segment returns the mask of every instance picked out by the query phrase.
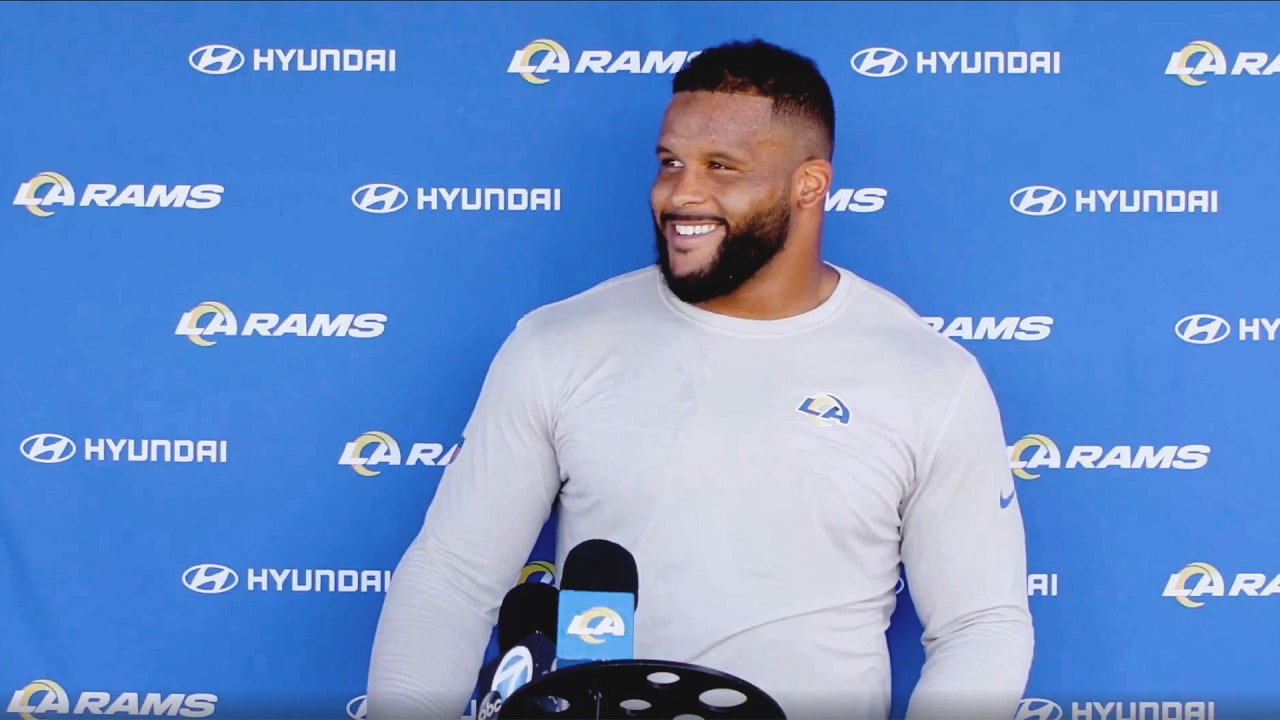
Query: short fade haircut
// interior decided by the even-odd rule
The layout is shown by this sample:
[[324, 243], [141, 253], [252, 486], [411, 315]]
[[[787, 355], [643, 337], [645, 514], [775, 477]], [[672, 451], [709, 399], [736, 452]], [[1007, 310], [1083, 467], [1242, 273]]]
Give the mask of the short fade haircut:
[[772, 98], [774, 112], [799, 118], [821, 128], [833, 154], [835, 145], [835, 113], [832, 95], [828, 84], [812, 59], [757, 38], [747, 41], [733, 41], [709, 48], [689, 60], [673, 78], [672, 93], [702, 91], [755, 95]]

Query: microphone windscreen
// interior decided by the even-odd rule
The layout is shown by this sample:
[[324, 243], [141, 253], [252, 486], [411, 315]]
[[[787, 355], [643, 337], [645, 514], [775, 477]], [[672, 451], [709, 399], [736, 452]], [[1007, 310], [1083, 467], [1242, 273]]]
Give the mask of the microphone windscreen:
[[555, 586], [540, 582], [527, 582], [515, 586], [505, 595], [499, 611], [497, 628], [499, 652], [504, 653], [527, 636], [539, 632], [554, 640], [557, 630], [559, 591]]
[[569, 591], [619, 592], [633, 595], [638, 607], [638, 572], [634, 556], [626, 549], [614, 542], [602, 539], [591, 539], [576, 545], [567, 555], [561, 575], [560, 589]]

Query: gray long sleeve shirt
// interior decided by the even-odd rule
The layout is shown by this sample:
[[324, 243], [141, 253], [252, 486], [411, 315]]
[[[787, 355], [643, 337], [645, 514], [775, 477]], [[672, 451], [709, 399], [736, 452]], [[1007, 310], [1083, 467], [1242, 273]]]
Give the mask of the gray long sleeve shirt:
[[368, 718], [458, 718], [469, 700], [501, 599], [516, 579], [557, 498], [559, 564], [573, 545], [596, 536], [620, 543], [637, 558], [641, 598], [634, 621], [635, 656], [700, 664], [739, 676], [773, 695], [790, 718], [886, 718], [890, 703], [890, 669], [886, 637], [901, 563], [924, 631], [925, 664], [908, 709], [908, 720], [1012, 718], [1028, 678], [1034, 643], [1026, 590], [1025, 536], [998, 409], [984, 373], [971, 353], [932, 330], [896, 296], [843, 268], [834, 295], [813, 311], [775, 322], [732, 318], [683, 303], [670, 294], [654, 266], [613, 278], [574, 297], [539, 308], [521, 319], [489, 367], [459, 455], [447, 466], [422, 528], [394, 572], [375, 637], [368, 691]]

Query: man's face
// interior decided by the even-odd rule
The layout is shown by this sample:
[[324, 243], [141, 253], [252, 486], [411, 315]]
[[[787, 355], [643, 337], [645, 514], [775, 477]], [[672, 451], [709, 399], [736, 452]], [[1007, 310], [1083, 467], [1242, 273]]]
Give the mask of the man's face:
[[657, 145], [658, 171], [651, 192], [659, 264], [669, 288], [684, 301], [698, 304], [730, 293], [749, 279], [782, 249], [790, 227], [790, 188], [788, 128], [775, 120], [770, 98], [696, 91], [674, 95], [664, 117]]

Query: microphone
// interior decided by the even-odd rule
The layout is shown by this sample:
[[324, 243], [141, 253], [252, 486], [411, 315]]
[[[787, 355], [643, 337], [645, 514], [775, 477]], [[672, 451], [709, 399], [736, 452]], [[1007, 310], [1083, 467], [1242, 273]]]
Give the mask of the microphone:
[[567, 555], [562, 573], [558, 607], [557, 638], [555, 647], [557, 669], [585, 662], [634, 658], [634, 637], [631, 631], [635, 610], [638, 606], [638, 573], [635, 560], [631, 553], [616, 543], [602, 539], [591, 539], [578, 544]]
[[499, 610], [497, 630], [499, 652], [504, 653], [533, 633], [539, 633], [548, 638], [555, 637], [559, 591], [554, 585], [538, 582], [529, 582], [517, 585], [507, 592]]
[[485, 720], [495, 715], [501, 707], [502, 702], [520, 687], [552, 671], [555, 661], [555, 644], [558, 598], [559, 592], [554, 586], [543, 583], [524, 583], [514, 587], [505, 595], [499, 611], [497, 631], [499, 658], [482, 667], [476, 688], [482, 695], [477, 699], [476, 720]]

